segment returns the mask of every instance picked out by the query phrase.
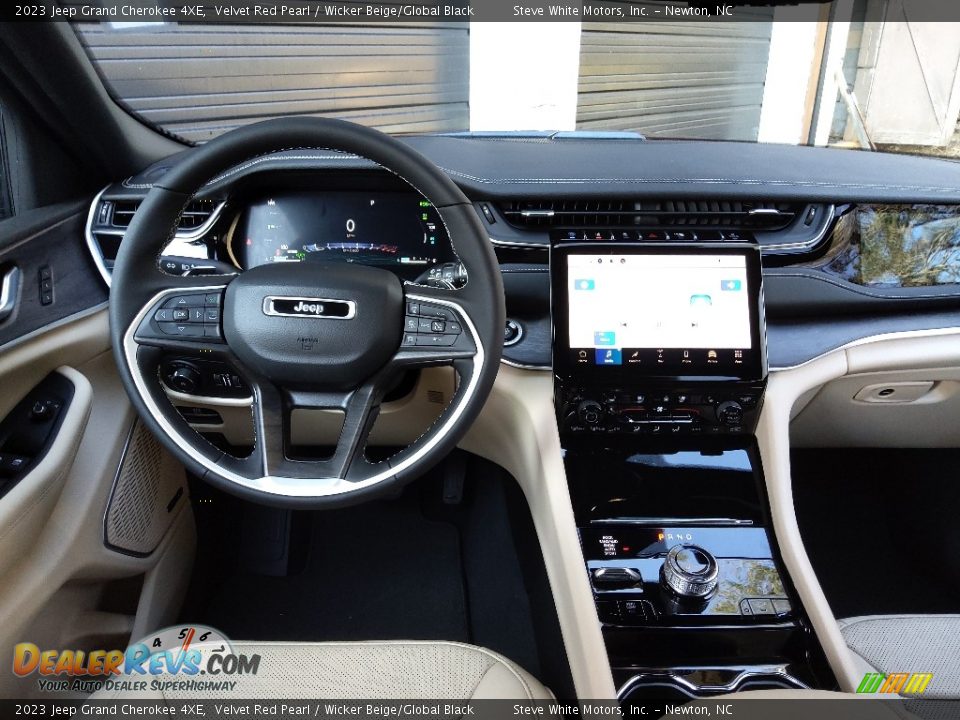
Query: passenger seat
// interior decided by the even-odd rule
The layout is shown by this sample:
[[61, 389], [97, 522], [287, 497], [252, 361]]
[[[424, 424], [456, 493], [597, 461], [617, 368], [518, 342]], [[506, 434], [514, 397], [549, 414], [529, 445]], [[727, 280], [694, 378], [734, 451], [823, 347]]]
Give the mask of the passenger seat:
[[923, 699], [960, 699], [960, 615], [879, 615], [855, 617], [837, 620], [847, 645], [863, 663], [863, 672], [898, 673], [932, 673], [933, 677], [923, 694]]

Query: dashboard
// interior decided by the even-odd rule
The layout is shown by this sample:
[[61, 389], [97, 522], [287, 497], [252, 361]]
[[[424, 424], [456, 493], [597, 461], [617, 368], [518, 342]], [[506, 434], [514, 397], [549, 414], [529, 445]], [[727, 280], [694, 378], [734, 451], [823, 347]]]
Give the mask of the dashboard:
[[337, 192], [302, 191], [263, 196], [252, 200], [241, 213], [227, 243], [227, 248], [232, 264], [241, 269], [279, 262], [332, 262], [355, 263], [389, 268], [405, 279], [417, 279], [427, 268], [456, 260], [449, 238], [436, 210], [430, 203], [414, 193], [372, 191], [366, 192], [345, 191]]
[[[662, 363], [664, 373], [757, 377], [757, 351], [766, 348], [770, 368], [789, 367], [867, 335], [953, 326], [960, 295], [960, 209], [955, 196], [960, 177], [955, 163], [905, 156], [732, 143], [609, 141], [586, 138], [555, 140], [416, 136], [404, 140], [446, 170], [470, 198], [500, 260], [510, 322], [505, 332], [504, 361], [524, 368], [551, 369], [554, 332], [575, 335], [569, 349], [588, 352], [594, 370], [608, 378], [629, 370], [624, 351]], [[206, 186], [184, 213], [183, 223], [162, 256], [161, 268], [176, 275], [232, 272], [275, 262], [363, 263], [387, 268], [407, 282], [457, 279], [459, 262], [436, 210], [405, 183], [364, 159], [290, 151], [239, 167]], [[550, 285], [560, 269], [551, 247], [572, 242], [585, 244], [626, 243], [647, 251], [666, 242], [677, 249], [664, 255], [688, 255], [693, 245], [751, 243], [759, 249], [730, 279], [745, 279], [746, 296], [759, 289], [762, 269], [764, 319], [747, 323], [729, 302], [737, 292], [704, 290], [680, 270], [654, 266], [666, 258], [642, 259], [648, 283], [616, 283], [571, 305], [572, 321], [554, 324], [558, 289]], [[125, 180], [108, 186], [90, 205], [85, 234], [96, 265], [107, 285], [115, 253], [138, 205], [171, 164], [162, 161]], [[623, 301], [659, 314], [676, 332], [660, 337], [639, 327], [595, 327], [591, 316]], [[671, 319], [701, 312], [727, 341], [720, 343], [702, 329], [674, 327]], [[659, 275], [675, 272], [686, 299], [659, 291]], [[759, 326], [768, 342], [753, 334]]]

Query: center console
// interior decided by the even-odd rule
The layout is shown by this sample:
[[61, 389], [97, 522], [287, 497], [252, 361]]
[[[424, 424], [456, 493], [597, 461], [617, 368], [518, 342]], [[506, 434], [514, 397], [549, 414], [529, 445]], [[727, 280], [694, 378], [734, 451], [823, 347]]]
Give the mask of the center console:
[[555, 407], [582, 551], [621, 700], [694, 698], [746, 689], [828, 687], [834, 682], [779, 558], [754, 433], [762, 407], [767, 372], [759, 247], [745, 242], [681, 243], [623, 243], [558, 242], [550, 248], [554, 337]]

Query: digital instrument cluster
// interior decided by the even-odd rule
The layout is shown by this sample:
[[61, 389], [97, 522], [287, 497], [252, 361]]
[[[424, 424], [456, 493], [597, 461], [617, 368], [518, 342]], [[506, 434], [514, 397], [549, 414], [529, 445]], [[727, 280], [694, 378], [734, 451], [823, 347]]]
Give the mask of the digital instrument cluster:
[[391, 269], [404, 279], [415, 279], [435, 265], [456, 261], [450, 241], [437, 211], [432, 205], [414, 192], [290, 192], [262, 198], [250, 204], [240, 218], [230, 244], [230, 251], [235, 264], [244, 269], [270, 263], [320, 261], [354, 263]]

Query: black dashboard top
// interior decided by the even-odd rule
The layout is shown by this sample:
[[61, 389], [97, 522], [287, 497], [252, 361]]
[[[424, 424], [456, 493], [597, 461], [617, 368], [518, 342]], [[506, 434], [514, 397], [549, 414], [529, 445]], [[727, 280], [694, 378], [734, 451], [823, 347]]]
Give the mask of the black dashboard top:
[[[736, 196], [831, 202], [960, 202], [960, 163], [949, 160], [840, 149], [721, 141], [700, 141], [525, 137], [521, 136], [434, 136], [411, 136], [404, 140], [446, 171], [467, 194], [475, 199], [527, 195], [547, 197], [580, 196], [608, 196], [612, 194], [684, 196], [709, 198]], [[270, 167], [285, 168], [370, 169], [371, 162], [323, 149], [300, 149], [252, 160], [210, 181], [210, 190], [222, 187], [243, 175]], [[122, 183], [132, 193], [145, 191], [180, 158], [180, 154], [160, 161]]]
[[[847, 254], [839, 258], [827, 253], [833, 229], [850, 209], [870, 203], [906, 206], [920, 204], [960, 208], [960, 163], [948, 160], [847, 150], [731, 142], [502, 136], [440, 136], [412, 136], [403, 139], [447, 172], [475, 203], [503, 264], [509, 314], [520, 322], [522, 337], [505, 350], [504, 359], [526, 367], [549, 364], [550, 335], [547, 231], [515, 227], [501, 212], [503, 204], [521, 199], [629, 199], [791, 203], [821, 212], [826, 233], [815, 233], [818, 245], [801, 257], [774, 258], [762, 240], [770, 367], [793, 366], [827, 350], [872, 334], [954, 326], [960, 286], [951, 283], [937, 287], [869, 286], [846, 274], [865, 275], [854, 263], [874, 260], [854, 238], [842, 246]], [[350, 232], [346, 224], [360, 209], [315, 216], [328, 226], [323, 238], [299, 236], [266, 249], [252, 230], [265, 219], [250, 218], [271, 196], [291, 198], [308, 188], [317, 197], [349, 189], [367, 204], [380, 192], [398, 193], [396, 179], [365, 159], [328, 150], [305, 148], [254, 158], [212, 179], [198, 195], [214, 205], [231, 198], [218, 229], [220, 241], [229, 240], [227, 219], [236, 218], [231, 247], [238, 256], [231, 266], [245, 267], [282, 253], [335, 254], [349, 261], [393, 262], [401, 257], [445, 263], [453, 253], [439, 230], [436, 253], [422, 246], [432, 236], [420, 213], [391, 213], [416, 226], [402, 242], [388, 237], [366, 237], [363, 223]], [[104, 191], [103, 198], [135, 206], [184, 152], [162, 160]], [[123, 232], [98, 229], [94, 222], [93, 235], [107, 248]], [[327, 177], [318, 187], [297, 185], [308, 177]], [[195, 242], [186, 231], [180, 247], [187, 251]], [[397, 262], [397, 266], [412, 277], [415, 264]], [[271, 188], [282, 177], [291, 182]], [[824, 272], [828, 264], [841, 274]]]

